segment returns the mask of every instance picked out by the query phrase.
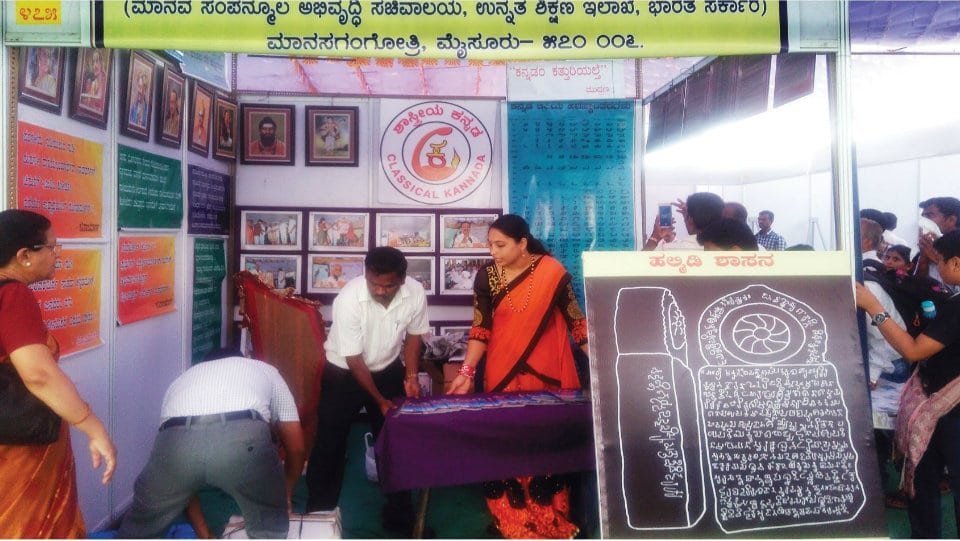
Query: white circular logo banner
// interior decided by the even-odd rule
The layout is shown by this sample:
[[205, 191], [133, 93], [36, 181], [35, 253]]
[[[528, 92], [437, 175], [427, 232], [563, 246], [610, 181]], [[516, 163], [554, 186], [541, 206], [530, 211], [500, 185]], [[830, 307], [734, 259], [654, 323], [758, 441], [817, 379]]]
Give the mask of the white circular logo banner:
[[390, 185], [405, 197], [417, 202], [430, 205], [441, 205], [458, 201], [472, 194], [483, 185], [491, 174], [492, 144], [488, 129], [482, 119], [465, 107], [450, 102], [430, 101], [414, 104], [402, 110], [385, 125], [380, 148], [380, 157], [382, 168]]

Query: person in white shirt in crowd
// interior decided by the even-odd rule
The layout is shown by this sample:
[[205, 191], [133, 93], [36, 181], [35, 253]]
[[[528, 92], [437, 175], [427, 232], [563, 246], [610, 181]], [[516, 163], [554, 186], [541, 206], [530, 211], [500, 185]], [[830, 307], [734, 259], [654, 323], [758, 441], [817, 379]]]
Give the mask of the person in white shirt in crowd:
[[960, 288], [945, 283], [940, 276], [938, 266], [939, 254], [933, 247], [933, 241], [945, 234], [960, 228], [960, 202], [957, 198], [944, 196], [945, 197], [934, 197], [923, 201], [918, 205], [922, 210], [921, 217], [934, 223], [940, 231], [925, 230], [922, 226], [918, 237], [919, 255], [914, 266], [914, 273], [921, 276], [928, 276], [940, 282], [949, 290], [954, 293], [960, 291]]
[[[870, 324], [869, 317], [865, 313], [867, 338], [869, 380], [871, 389], [876, 388], [881, 373], [892, 373], [896, 368], [893, 361], [901, 358], [900, 354], [890, 345], [882, 335], [878, 327]], [[864, 266], [884, 267], [877, 255], [876, 250], [882, 240], [882, 226], [875, 221], [865, 218], [860, 218], [860, 242], [861, 256]], [[906, 327], [891, 297], [886, 293], [878, 282], [865, 280], [864, 285], [880, 302], [886, 312], [890, 314], [891, 319], [902, 328]]]

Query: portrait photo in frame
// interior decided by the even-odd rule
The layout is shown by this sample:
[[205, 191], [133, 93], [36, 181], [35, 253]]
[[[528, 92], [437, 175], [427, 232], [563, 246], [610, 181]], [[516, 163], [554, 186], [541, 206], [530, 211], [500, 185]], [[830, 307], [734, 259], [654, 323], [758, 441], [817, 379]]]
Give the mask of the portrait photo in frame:
[[369, 235], [369, 214], [361, 212], [309, 212], [309, 234], [308, 249], [312, 251], [367, 251]]
[[435, 248], [435, 214], [382, 213], [377, 215], [376, 245], [381, 246], [390, 246], [404, 251], [415, 252], [433, 252]]
[[214, 158], [229, 161], [236, 161], [237, 129], [238, 122], [237, 119], [237, 104], [230, 100], [218, 95], [216, 99], [215, 115], [214, 116], [216, 127], [214, 135]]
[[487, 237], [489, 226], [498, 218], [498, 214], [442, 214], [440, 218], [441, 222], [441, 252], [489, 252]]
[[192, 84], [191, 100], [188, 149], [193, 152], [205, 157], [209, 155], [211, 118], [213, 110], [213, 92], [194, 80]]
[[262, 254], [240, 254], [240, 268], [257, 275], [261, 282], [274, 289], [283, 289], [292, 287], [296, 293], [301, 292], [301, 255]]
[[305, 157], [305, 166], [358, 166], [358, 107], [330, 107], [308, 106], [305, 109]]
[[70, 117], [85, 123], [102, 128], [106, 127], [108, 118], [113, 55], [110, 49], [75, 48], [73, 67], [74, 65], [73, 81], [69, 112]]
[[295, 211], [242, 210], [240, 222], [242, 227], [241, 250], [297, 251], [301, 250], [301, 232], [300, 228], [301, 212]]
[[160, 104], [157, 128], [157, 143], [176, 148], [180, 148], [182, 140], [183, 111], [186, 86], [185, 78], [171, 69], [168, 65], [164, 70], [162, 78], [161, 91], [158, 98]]
[[124, 116], [121, 120], [121, 131], [128, 136], [145, 141], [149, 141], [151, 122], [151, 113], [154, 94], [155, 74], [155, 62], [149, 57], [137, 51], [132, 51], [129, 58], [125, 96]]
[[334, 254], [310, 254], [308, 271], [310, 278], [307, 289], [308, 293], [338, 293], [351, 279], [364, 275], [364, 255]]
[[407, 276], [417, 280], [423, 287], [427, 295], [432, 295], [436, 293], [435, 258], [432, 256], [407, 256], [406, 259], [408, 263]]
[[261, 164], [294, 165], [294, 115], [295, 107], [291, 105], [261, 105], [241, 104], [241, 164]]
[[451, 256], [440, 256], [440, 270], [442, 274], [440, 281], [440, 295], [473, 295], [474, 283], [477, 274], [488, 264], [493, 261], [491, 257]]
[[65, 66], [65, 56], [64, 49], [53, 47], [27, 47], [20, 49], [18, 87], [18, 101], [33, 106], [59, 114], [62, 110], [63, 90], [63, 82]]

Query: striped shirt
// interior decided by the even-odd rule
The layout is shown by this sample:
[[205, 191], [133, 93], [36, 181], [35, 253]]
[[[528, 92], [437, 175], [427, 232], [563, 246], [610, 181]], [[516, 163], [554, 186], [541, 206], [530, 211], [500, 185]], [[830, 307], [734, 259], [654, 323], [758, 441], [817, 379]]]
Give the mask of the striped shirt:
[[171, 383], [163, 399], [161, 407], [161, 423], [172, 417], [205, 415], [244, 410], [255, 410], [268, 422], [275, 420], [282, 422], [298, 422], [299, 417], [292, 393], [276, 368], [261, 361], [240, 357], [229, 357], [196, 364], [182, 374]]

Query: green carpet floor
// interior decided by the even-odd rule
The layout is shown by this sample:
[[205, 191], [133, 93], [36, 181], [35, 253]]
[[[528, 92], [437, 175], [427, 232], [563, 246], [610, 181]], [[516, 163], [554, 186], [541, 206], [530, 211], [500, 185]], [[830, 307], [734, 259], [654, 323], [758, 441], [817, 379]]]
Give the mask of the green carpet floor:
[[[343, 538], [351, 539], [390, 538], [395, 537], [382, 530], [380, 516], [383, 499], [377, 484], [367, 481], [364, 472], [364, 449], [363, 436], [370, 428], [365, 422], [355, 423], [349, 437], [348, 460], [339, 504], [342, 520]], [[437, 538], [458, 539], [493, 538], [488, 528], [490, 519], [479, 484], [462, 486], [433, 488], [431, 492], [427, 523]], [[217, 534], [221, 534], [230, 515], [240, 514], [234, 500], [215, 489], [202, 491], [200, 496], [211, 530]], [[894, 539], [910, 538], [910, 530], [906, 510], [887, 508], [886, 513], [889, 536]], [[958, 533], [951, 495], [946, 493], [942, 498], [944, 537], [956, 539]], [[302, 478], [294, 495], [294, 510], [302, 513], [306, 500], [306, 489]], [[888, 466], [885, 491], [895, 491], [899, 477], [893, 466]], [[587, 538], [599, 538], [599, 532], [588, 532]]]

